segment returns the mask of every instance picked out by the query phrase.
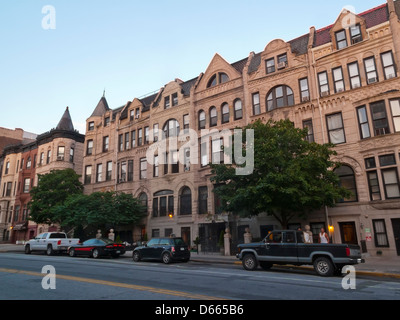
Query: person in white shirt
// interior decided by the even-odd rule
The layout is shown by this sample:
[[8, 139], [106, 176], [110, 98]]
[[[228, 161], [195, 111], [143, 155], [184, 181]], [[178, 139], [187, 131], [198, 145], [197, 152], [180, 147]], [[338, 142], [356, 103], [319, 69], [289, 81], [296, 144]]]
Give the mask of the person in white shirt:
[[319, 243], [329, 243], [329, 237], [327, 233], [325, 232], [324, 228], [321, 228], [321, 230], [319, 234]]

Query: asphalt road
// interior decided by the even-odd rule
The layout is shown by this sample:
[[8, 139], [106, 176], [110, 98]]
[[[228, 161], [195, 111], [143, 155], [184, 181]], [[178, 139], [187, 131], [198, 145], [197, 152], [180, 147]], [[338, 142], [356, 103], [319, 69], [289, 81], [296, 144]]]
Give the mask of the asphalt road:
[[[400, 300], [400, 282], [396, 280], [361, 278], [356, 278], [355, 289], [344, 290], [342, 286], [342, 277], [323, 278], [307, 272], [295, 272], [288, 270], [256, 271], [252, 272], [246, 271], [239, 265], [222, 265], [194, 262], [165, 265], [157, 262], [143, 262], [135, 263], [129, 258], [109, 259], [73, 258], [66, 256], [54, 256], [50, 257], [40, 254], [27, 255], [15, 253], [0, 253], [0, 300], [156, 300], [160, 301], [181, 300], [210, 300], [215, 301], [222, 300]], [[55, 283], [50, 281], [47, 274], [42, 273], [42, 267], [52, 265], [56, 271]], [[43, 290], [42, 283], [49, 285], [55, 284], [55, 289]]]

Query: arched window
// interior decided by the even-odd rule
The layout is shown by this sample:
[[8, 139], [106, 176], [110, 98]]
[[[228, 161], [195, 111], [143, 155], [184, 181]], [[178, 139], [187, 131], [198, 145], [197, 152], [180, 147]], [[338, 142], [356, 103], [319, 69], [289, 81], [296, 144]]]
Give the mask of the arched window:
[[334, 170], [334, 171], [338, 176], [340, 180], [339, 185], [349, 190], [352, 194], [349, 198], [342, 199], [340, 202], [356, 202], [358, 201], [357, 192], [356, 181], [354, 172], [352, 168], [346, 165], [342, 165], [342, 166]]
[[294, 105], [294, 95], [292, 90], [290, 87], [282, 85], [283, 86], [278, 86], [274, 88], [268, 93], [267, 98], [267, 111], [270, 111], [277, 108], [283, 107], [290, 106]]
[[179, 135], [180, 129], [179, 123], [177, 120], [173, 119], [171, 119], [166, 122], [163, 128], [163, 132], [164, 136], [163, 138], [173, 137], [177, 137]]
[[140, 203], [145, 209], [145, 213], [147, 214], [148, 210], [148, 198], [146, 193], [142, 192], [139, 196], [138, 198]]
[[222, 123], [228, 123], [229, 121], [230, 116], [229, 107], [228, 103], [224, 103], [221, 108], [222, 112]]
[[173, 191], [171, 190], [163, 190], [158, 192], [154, 193], [153, 198], [153, 217], [164, 217], [168, 215], [166, 214], [174, 213], [174, 200]]
[[199, 112], [199, 129], [205, 129], [206, 123], [206, 113], [202, 110], [200, 111]]
[[210, 127], [216, 126], [217, 124], [217, 111], [216, 107], [211, 107], [209, 111], [210, 121]]
[[214, 74], [210, 79], [207, 84], [207, 88], [208, 88], [230, 81], [230, 79], [228, 75], [225, 73], [221, 72], [217, 74]]
[[242, 106], [242, 101], [239, 99], [238, 99], [234, 101], [234, 119], [237, 120], [242, 119], [243, 115]]
[[192, 213], [192, 198], [191, 191], [189, 187], [184, 187], [182, 190], [180, 197], [179, 210], [179, 214], [182, 215], [191, 215]]

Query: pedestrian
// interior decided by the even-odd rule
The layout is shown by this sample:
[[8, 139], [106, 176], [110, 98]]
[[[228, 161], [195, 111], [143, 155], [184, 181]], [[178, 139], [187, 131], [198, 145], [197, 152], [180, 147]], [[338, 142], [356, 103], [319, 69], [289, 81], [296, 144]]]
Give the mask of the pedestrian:
[[307, 225], [305, 226], [305, 230], [303, 234], [304, 234], [304, 243], [308, 243], [309, 244], [313, 243], [313, 235], [310, 229], [310, 227], [311, 226]]
[[325, 232], [324, 228], [321, 228], [319, 235], [319, 243], [329, 243], [329, 237], [327, 233]]

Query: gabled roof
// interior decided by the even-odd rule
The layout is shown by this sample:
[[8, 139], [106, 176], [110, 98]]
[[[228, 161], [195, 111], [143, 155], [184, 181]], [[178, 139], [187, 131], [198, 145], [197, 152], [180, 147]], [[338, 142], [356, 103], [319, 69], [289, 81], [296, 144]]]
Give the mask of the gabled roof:
[[56, 130], [73, 131], [74, 131], [74, 127], [72, 121], [69, 111], [69, 108], [67, 107], [61, 119], [56, 128]]
[[110, 109], [107, 102], [106, 98], [103, 96], [100, 100], [98, 104], [92, 114], [91, 117], [99, 117], [103, 116], [106, 112], [110, 110]]

